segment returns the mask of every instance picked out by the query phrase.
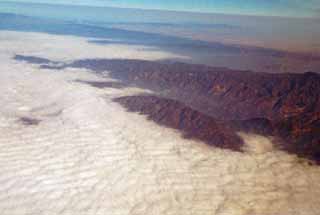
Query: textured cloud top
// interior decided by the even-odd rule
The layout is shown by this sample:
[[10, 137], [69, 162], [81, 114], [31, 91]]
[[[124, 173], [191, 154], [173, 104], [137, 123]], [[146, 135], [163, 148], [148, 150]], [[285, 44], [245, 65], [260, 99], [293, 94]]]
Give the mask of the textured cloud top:
[[238, 134], [246, 143], [243, 153], [209, 147], [196, 141], [183, 139], [178, 132], [155, 124], [139, 114], [126, 112], [121, 106], [112, 100], [117, 97], [147, 92], [137, 88], [100, 88], [92, 87], [79, 81], [114, 81], [106, 76], [100, 77], [85, 69], [46, 70], [34, 65], [16, 61], [11, 58], [16, 54], [24, 54], [48, 58], [52, 60], [70, 61], [82, 58], [133, 58], [155, 60], [177, 57], [165, 52], [144, 47], [111, 45], [103, 48], [86, 42], [78, 38], [29, 33], [1, 32], [0, 41], [0, 187], [0, 210], [2, 215], [23, 214], [88, 214], [92, 215], [109, 214], [185, 214], [245, 215], [254, 214], [272, 215], [276, 214], [287, 215], [291, 214], [312, 215], [318, 214], [320, 202], [319, 167], [310, 165], [294, 156], [277, 150], [272, 147], [273, 138], [250, 134]]

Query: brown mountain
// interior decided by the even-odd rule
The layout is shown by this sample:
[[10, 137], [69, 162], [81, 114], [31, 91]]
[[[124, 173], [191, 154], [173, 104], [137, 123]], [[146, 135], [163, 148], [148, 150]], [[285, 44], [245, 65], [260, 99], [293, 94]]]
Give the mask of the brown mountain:
[[[112, 76], [126, 83], [153, 90], [164, 96], [184, 103], [190, 107], [217, 120], [234, 121], [238, 128], [262, 134], [271, 134], [280, 137], [286, 144], [279, 146], [290, 152], [320, 161], [320, 88], [320, 75], [315, 73], [295, 74], [279, 74], [257, 73], [246, 71], [236, 71], [223, 68], [215, 68], [199, 65], [191, 65], [179, 63], [168, 64], [143, 61], [126, 60], [100, 61], [92, 61], [93, 65], [99, 65], [99, 70], [110, 70]], [[78, 61], [74, 65], [80, 64], [91, 65], [84, 61]]]
[[182, 131], [185, 138], [191, 138], [200, 140], [210, 145], [222, 148], [230, 149], [238, 151], [241, 151], [241, 147], [243, 143], [240, 137], [236, 135], [235, 130], [231, 128], [231, 126], [222, 121], [216, 120], [213, 118], [189, 107], [182, 103], [175, 100], [149, 95], [140, 95], [136, 96], [121, 97], [113, 100], [126, 107], [129, 111], [136, 112], [147, 115], [149, 119], [158, 123], [159, 124]]
[[[312, 72], [301, 74], [274, 74], [232, 70], [225, 68], [219, 68], [181, 63], [163, 62], [155, 62], [136, 60], [121, 60], [87, 59], [60, 66], [42, 64], [42, 67], [58, 69], [67, 67], [88, 68], [102, 75], [106, 70], [114, 78], [119, 80], [124, 84], [137, 86], [155, 91], [162, 98], [170, 99], [170, 103], [162, 100], [163, 105], [161, 110], [153, 109], [154, 99], [136, 97], [119, 100], [130, 110], [140, 112], [148, 115], [158, 123], [163, 122], [156, 119], [156, 114], [164, 113], [173, 118], [181, 118], [181, 104], [195, 111], [202, 121], [209, 117], [213, 120], [212, 125], [214, 131], [220, 130], [219, 134], [224, 134], [224, 130], [228, 131], [226, 136], [221, 136], [227, 140], [229, 136], [229, 128], [263, 134], [274, 135], [282, 139], [285, 144], [278, 146], [285, 150], [320, 162], [320, 75]], [[170, 121], [162, 124], [179, 129], [175, 123]], [[198, 128], [186, 125], [184, 132]], [[182, 114], [191, 124], [193, 119]], [[175, 103], [171, 101], [181, 102]]]

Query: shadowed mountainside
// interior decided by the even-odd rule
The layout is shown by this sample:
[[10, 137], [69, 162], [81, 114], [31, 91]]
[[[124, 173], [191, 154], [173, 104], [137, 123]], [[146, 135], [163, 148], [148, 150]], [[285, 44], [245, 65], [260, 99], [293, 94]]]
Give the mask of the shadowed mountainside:
[[148, 116], [149, 119], [161, 125], [180, 130], [183, 132], [185, 138], [192, 138], [201, 140], [212, 146], [240, 151], [243, 143], [241, 139], [228, 124], [222, 121], [218, 121], [211, 117], [193, 109], [176, 100], [168, 99], [150, 95], [139, 95], [137, 96], [133, 96], [121, 97], [114, 100], [124, 106], [130, 111], [140, 113]]
[[[203, 140], [207, 137], [207, 142], [214, 138], [210, 135], [217, 134], [221, 141], [222, 145], [230, 140], [234, 141], [236, 147], [242, 144], [235, 140], [231, 133], [239, 130], [267, 135], [273, 135], [283, 140], [279, 147], [289, 152], [318, 161], [320, 161], [320, 75], [312, 72], [301, 74], [280, 74], [256, 73], [249, 71], [238, 71], [225, 68], [219, 68], [181, 63], [163, 62], [155, 62], [136, 60], [122, 60], [86, 59], [63, 65], [49, 65], [45, 63], [40, 63], [42, 68], [51, 69], [61, 69], [69, 67], [90, 69], [100, 74], [108, 71], [111, 77], [119, 80], [124, 84], [137, 86], [155, 91], [161, 97], [150, 97], [140, 96], [121, 98], [118, 101], [130, 110], [145, 114], [158, 123], [181, 130], [196, 138]], [[41, 60], [28, 59], [28, 56], [16, 56], [16, 59], [36, 63]], [[205, 122], [205, 129], [198, 124], [199, 120]], [[213, 120], [209, 123], [205, 120]]]

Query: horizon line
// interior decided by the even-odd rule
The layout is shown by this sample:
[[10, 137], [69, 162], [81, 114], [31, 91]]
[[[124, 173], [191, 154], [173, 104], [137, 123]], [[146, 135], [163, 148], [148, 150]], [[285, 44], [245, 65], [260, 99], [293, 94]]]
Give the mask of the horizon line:
[[82, 7], [99, 8], [120, 9], [134, 10], [149, 11], [165, 12], [182, 13], [188, 13], [202, 15], [210, 15], [231, 16], [239, 16], [269, 18], [280, 18], [287, 19], [285, 18], [296, 19], [320, 19], [320, 17], [316, 16], [300, 16], [278, 15], [267, 14], [241, 13], [232, 13], [214, 12], [195, 10], [185, 10], [167, 9], [159, 8], [137, 7], [126, 7], [118, 6], [96, 5], [80, 4], [56, 3], [34, 2], [35, 1], [25, 2], [20, 2], [15, 0], [11, 1], [5, 1], [0, 1], [0, 5], [1, 3], [14, 4], [22, 4], [26, 5], [31, 4], [38, 5], [59, 6], [66, 6], [73, 7], [71, 6]]

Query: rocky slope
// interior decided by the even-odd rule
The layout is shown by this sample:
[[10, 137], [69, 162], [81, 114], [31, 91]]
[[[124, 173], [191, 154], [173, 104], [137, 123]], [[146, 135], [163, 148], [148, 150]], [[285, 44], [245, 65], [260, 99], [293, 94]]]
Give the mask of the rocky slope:
[[228, 124], [222, 121], [215, 120], [215, 119], [198, 111], [194, 110], [180, 102], [170, 99], [147, 95], [136, 96], [131, 96], [116, 98], [115, 101], [126, 107], [129, 111], [136, 112], [147, 115], [149, 119], [165, 126], [180, 130], [182, 131], [185, 138], [194, 138], [205, 142], [210, 145], [222, 148], [230, 149], [238, 151], [241, 151], [241, 147], [243, 143], [241, 139]]
[[[217, 136], [222, 138], [222, 145], [233, 137], [228, 129], [248, 131], [266, 135], [273, 135], [283, 140], [280, 147], [288, 151], [320, 162], [320, 75], [312, 72], [301, 74], [280, 74], [258, 73], [247, 71], [237, 71], [224, 68], [219, 68], [181, 63], [163, 62], [155, 62], [136, 60], [121, 60], [85, 59], [62, 65], [42, 64], [42, 68], [52, 68], [56, 69], [68, 67], [85, 68], [101, 73], [108, 71], [111, 77], [120, 80], [123, 84], [132, 85], [153, 90], [160, 96], [169, 100], [141, 97], [123, 98], [118, 101], [130, 110], [140, 112], [147, 115], [157, 122], [164, 125], [182, 130], [200, 139], [214, 139], [213, 135], [207, 135], [208, 128], [204, 129], [195, 123], [197, 120], [205, 122], [207, 127], [212, 126], [212, 131], [219, 131]], [[182, 120], [184, 123], [181, 129], [177, 123]], [[184, 107], [189, 111], [185, 116]], [[198, 120], [189, 117], [189, 113]], [[240, 143], [234, 140], [237, 147]], [[160, 101], [161, 109], [157, 106]], [[210, 123], [205, 120], [211, 119]]]

